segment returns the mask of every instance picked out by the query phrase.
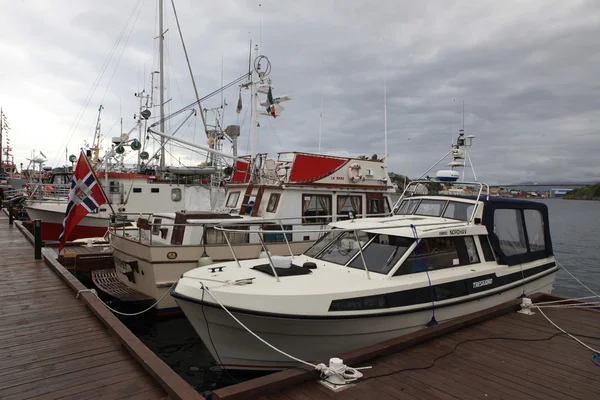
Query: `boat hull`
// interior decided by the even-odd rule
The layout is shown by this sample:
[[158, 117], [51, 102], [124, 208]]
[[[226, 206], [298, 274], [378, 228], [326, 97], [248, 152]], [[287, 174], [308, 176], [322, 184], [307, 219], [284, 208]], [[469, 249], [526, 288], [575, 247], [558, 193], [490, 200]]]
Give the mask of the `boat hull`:
[[[232, 313], [251, 330], [269, 343], [289, 354], [307, 361], [322, 361], [334, 356], [425, 328], [432, 318], [432, 309], [421, 310], [412, 312], [408, 310], [382, 316], [367, 316], [340, 318], [280, 317], [239, 312]], [[295, 362], [268, 347], [246, 331], [221, 308], [177, 295], [177, 302], [219, 365], [229, 369], [254, 370], [275, 370], [298, 366]], [[489, 308], [520, 297], [523, 292], [523, 286], [518, 286], [483, 297], [448, 306], [438, 305], [434, 313], [437, 323]], [[525, 284], [525, 293], [551, 293], [556, 271]]]
[[[62, 227], [66, 205], [57, 204], [53, 209], [45, 209], [41, 207], [31, 206], [25, 206], [26, 210], [30, 219], [34, 220], [38, 219], [41, 220], [42, 234], [42, 239], [47, 241], [58, 240], [62, 231]], [[70, 241], [80, 239], [96, 237], [102, 237], [107, 233], [109, 220], [106, 217], [100, 216], [89, 215], [84, 217], [72, 231], [67, 239]], [[62, 205], [62, 210], [58, 207]]]

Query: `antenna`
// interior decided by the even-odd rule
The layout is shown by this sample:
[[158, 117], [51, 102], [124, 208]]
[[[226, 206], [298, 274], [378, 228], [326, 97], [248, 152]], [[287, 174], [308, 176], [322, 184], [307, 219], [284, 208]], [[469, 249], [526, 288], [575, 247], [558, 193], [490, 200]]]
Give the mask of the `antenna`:
[[464, 99], [463, 102], [462, 117], [462, 129], [464, 133], [464, 126], [465, 128], [464, 121]]
[[384, 166], [386, 166], [387, 168], [388, 162], [388, 149], [387, 128], [387, 81], [385, 63], [384, 61]]
[[259, 26], [259, 48], [262, 49], [262, 6], [263, 5], [259, 4], [260, 25]]
[[320, 112], [319, 132], [318, 143], [318, 153], [321, 153], [321, 145], [322, 129], [323, 109], [323, 96], [321, 92]]

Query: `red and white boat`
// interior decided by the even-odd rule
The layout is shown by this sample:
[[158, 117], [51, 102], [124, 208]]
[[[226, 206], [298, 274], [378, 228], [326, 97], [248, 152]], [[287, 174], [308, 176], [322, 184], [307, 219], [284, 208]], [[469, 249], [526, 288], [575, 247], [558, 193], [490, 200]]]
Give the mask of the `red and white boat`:
[[[179, 184], [170, 180], [161, 180], [156, 176], [133, 173], [109, 172], [107, 177], [105, 172], [98, 172], [98, 178], [102, 183], [110, 204], [101, 205], [97, 213], [89, 213], [69, 235], [69, 240], [104, 236], [108, 228], [111, 205], [115, 212], [146, 214], [159, 211], [166, 212], [174, 212], [184, 210], [210, 210], [224, 198], [224, 189], [212, 187], [208, 184], [196, 185]], [[39, 199], [30, 199], [26, 201], [25, 208], [31, 220], [40, 219], [42, 222], [42, 240], [57, 240], [61, 232], [67, 204], [67, 198], [59, 198], [51, 199], [47, 197]]]

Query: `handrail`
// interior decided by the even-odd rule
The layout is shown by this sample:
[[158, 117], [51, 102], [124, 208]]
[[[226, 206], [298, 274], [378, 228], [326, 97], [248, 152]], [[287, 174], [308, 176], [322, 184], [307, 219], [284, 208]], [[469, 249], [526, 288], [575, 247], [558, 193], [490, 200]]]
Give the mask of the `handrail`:
[[[382, 230], [410, 227], [415, 223], [411, 222], [403, 225], [397, 224], [382, 226], [364, 226], [353, 228], [337, 228], [333, 227], [326, 232], [352, 232], [357, 231]], [[281, 230], [245, 229], [226, 228], [217, 224], [214, 229], [222, 232], [241, 233], [254, 233], [277, 234], [283, 233]], [[456, 221], [452, 221], [429, 223], [419, 224], [418, 227], [437, 226], [446, 225], [450, 227], [457, 226], [467, 226], [469, 221]], [[301, 231], [304, 233], [314, 233], [318, 232], [322, 233], [323, 231], [319, 229], [309, 229]], [[327, 225], [331, 227], [331, 224]]]
[[[434, 183], [448, 185], [469, 185], [478, 186], [479, 188], [477, 196], [475, 200], [475, 206], [471, 215], [471, 216], [467, 222], [470, 224], [473, 220], [481, 198], [482, 194], [485, 194], [487, 196], [486, 200], [489, 200], [490, 189], [489, 188], [489, 184], [480, 182], [457, 181], [451, 182], [445, 182], [433, 180], [416, 180], [410, 182], [404, 189], [401, 195], [398, 199], [394, 204], [392, 208], [392, 214], [394, 214], [399, 207], [401, 203], [405, 198], [405, 194], [408, 192], [412, 192], [414, 194], [417, 189], [419, 184], [430, 184]], [[410, 191], [408, 190], [414, 183], [415, 189]], [[417, 194], [416, 196], [436, 196], [426, 194], [420, 195]], [[484, 192], [483, 188], [486, 188], [486, 191]]]

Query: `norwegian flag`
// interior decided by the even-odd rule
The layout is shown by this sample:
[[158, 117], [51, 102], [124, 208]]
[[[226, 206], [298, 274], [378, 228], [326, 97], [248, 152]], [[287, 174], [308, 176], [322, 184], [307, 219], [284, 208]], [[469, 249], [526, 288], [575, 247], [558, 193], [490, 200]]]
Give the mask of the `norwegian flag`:
[[59, 253], [62, 251], [70, 233], [77, 225], [88, 213], [97, 211], [100, 206], [108, 201], [101, 186], [99, 184], [93, 170], [89, 164], [86, 156], [82, 150], [72, 177], [71, 186], [68, 198], [69, 200], [66, 210], [61, 233], [59, 237]]

